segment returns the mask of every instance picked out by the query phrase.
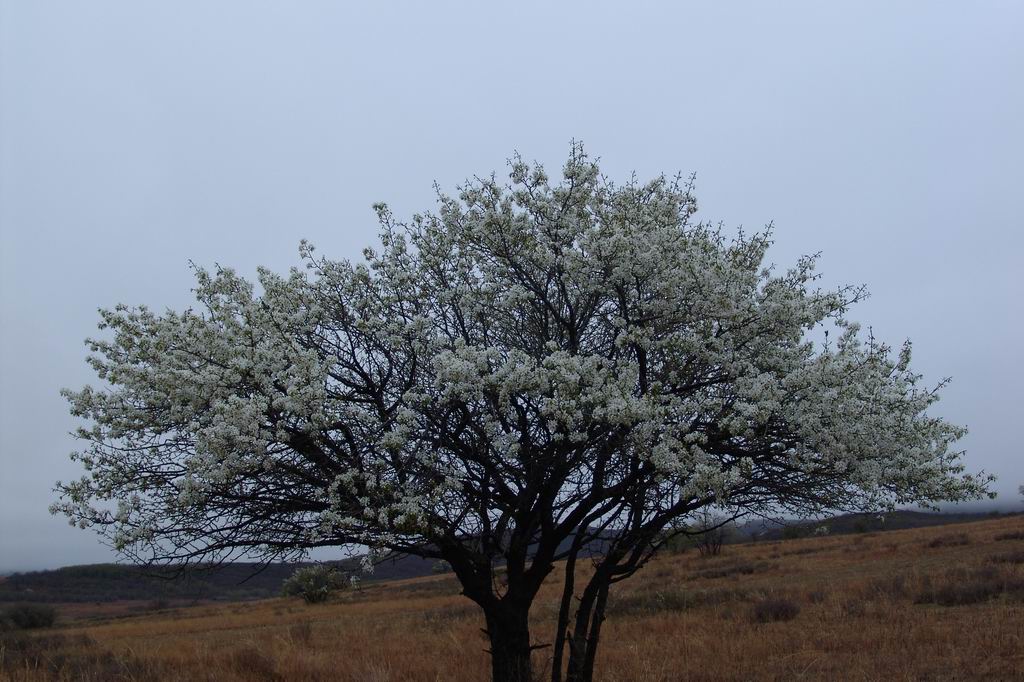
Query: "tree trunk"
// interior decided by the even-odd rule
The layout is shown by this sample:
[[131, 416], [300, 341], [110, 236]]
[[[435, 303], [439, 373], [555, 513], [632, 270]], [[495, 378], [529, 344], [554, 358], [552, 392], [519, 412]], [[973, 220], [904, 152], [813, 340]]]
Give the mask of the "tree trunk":
[[605, 618], [605, 612], [609, 590], [609, 586], [606, 582], [601, 588], [595, 606], [591, 624], [583, 670], [580, 678], [581, 682], [592, 682], [597, 652], [602, 624]]
[[607, 576], [598, 571], [584, 590], [576, 616], [575, 629], [571, 637], [566, 682], [592, 682], [601, 625], [605, 617], [605, 610], [610, 585]]
[[528, 619], [529, 605], [501, 603], [485, 612], [492, 664], [492, 682], [532, 682], [531, 653], [530, 637]]
[[577, 609], [573, 631], [569, 636], [569, 653], [566, 677], [566, 682], [583, 682], [583, 668], [586, 655], [586, 643], [587, 635], [590, 625], [590, 619], [596, 596], [593, 579], [591, 583], [585, 588]]
[[551, 682], [561, 682], [565, 643], [569, 637], [568, 628], [572, 599], [574, 595], [576, 553], [578, 549], [578, 543], [574, 543], [573, 550], [567, 558], [565, 573], [565, 579], [556, 628], [552, 658]]

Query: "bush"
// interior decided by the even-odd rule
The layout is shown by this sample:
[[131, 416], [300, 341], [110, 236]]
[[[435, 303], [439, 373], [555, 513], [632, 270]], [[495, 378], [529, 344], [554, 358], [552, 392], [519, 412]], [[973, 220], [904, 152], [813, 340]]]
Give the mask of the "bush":
[[224, 662], [227, 668], [238, 674], [242, 679], [255, 681], [259, 680], [267, 682], [277, 682], [284, 678], [277, 672], [275, 662], [273, 658], [254, 644], [250, 643], [241, 648], [229, 651], [225, 656]]
[[670, 554], [678, 554], [683, 553], [696, 545], [691, 538], [685, 535], [677, 534], [673, 532], [668, 532], [661, 538], [663, 551]]
[[864, 601], [860, 599], [855, 598], [844, 600], [840, 606], [843, 616], [850, 618], [856, 618], [863, 617], [867, 612], [867, 607]]
[[989, 558], [989, 561], [995, 563], [1001, 563], [1020, 564], [1024, 563], [1024, 551], [1020, 550], [994, 555]]
[[994, 539], [998, 541], [1024, 540], [1024, 531], [1015, 531], [996, 535]]
[[810, 534], [810, 529], [804, 525], [800, 524], [791, 524], [785, 526], [782, 530], [782, 539], [787, 540], [793, 540], [808, 537]]
[[893, 600], [897, 600], [907, 597], [908, 591], [907, 582], [905, 576], [899, 574], [887, 576], [873, 579], [868, 582], [864, 591], [867, 598], [887, 598]]
[[746, 600], [749, 596], [748, 591], [735, 589], [695, 590], [670, 589], [659, 591], [639, 591], [612, 597], [608, 603], [606, 611], [607, 615], [622, 616], [639, 615], [663, 612], [677, 612], [696, 608], [720, 606], [727, 603]]
[[28, 603], [8, 606], [0, 617], [0, 623], [4, 623], [8, 627], [19, 629], [30, 629], [51, 627], [56, 619], [56, 610], [51, 606], [45, 604]]
[[479, 608], [474, 604], [464, 604], [459, 606], [450, 606], [442, 608], [425, 610], [421, 612], [422, 619], [427, 623], [435, 625], [449, 625], [454, 622], [468, 619], [476, 617], [479, 613]]
[[645, 592], [639, 592], [627, 595], [614, 600], [610, 600], [607, 609], [608, 614], [625, 615], [647, 614], [665, 611], [682, 611], [693, 607], [698, 602], [694, 598], [694, 593], [680, 590], [667, 590], [669, 591]]
[[721, 553], [722, 545], [733, 539], [736, 534], [734, 519], [716, 515], [706, 509], [698, 514], [695, 523], [685, 531], [686, 535], [702, 556], [716, 556]]
[[303, 646], [309, 646], [312, 640], [312, 627], [308, 621], [302, 621], [291, 625], [288, 629], [288, 634], [289, 638], [293, 644], [299, 644]]
[[148, 608], [153, 611], [160, 611], [168, 609], [170, 606], [169, 600], [162, 598], [158, 598], [153, 600], [149, 603]]
[[795, 556], [812, 554], [822, 552], [826, 550], [826, 547], [816, 546], [804, 546], [800, 547], [797, 547], [784, 553], [785, 556]]
[[936, 537], [925, 545], [930, 548], [939, 548], [943, 547], [967, 545], [970, 541], [969, 537], [963, 532], [958, 534], [950, 534]]
[[298, 568], [282, 585], [282, 593], [286, 596], [300, 596], [309, 604], [325, 602], [333, 593], [346, 589], [350, 583], [348, 578], [341, 572], [329, 566], [321, 565]]
[[713, 579], [739, 575], [748, 575], [769, 570], [775, 567], [775, 564], [764, 562], [736, 561], [697, 570], [690, 577], [697, 578]]
[[810, 603], [815, 604], [819, 604], [824, 602], [828, 597], [828, 593], [824, 590], [812, 590], [807, 593], [807, 598]]
[[111, 651], [99, 646], [93, 638], [84, 634], [71, 635], [56, 633], [0, 632], [0, 680], [88, 680], [92, 681], [181, 679], [180, 674], [172, 674], [163, 663], [152, 660], [141, 660], [128, 651], [119, 651], [116, 655]]
[[782, 598], [768, 598], [756, 603], [753, 608], [752, 613], [752, 620], [757, 623], [763, 623], [793, 620], [800, 612], [800, 608], [798, 604], [790, 599]]
[[942, 606], [960, 606], [985, 602], [1006, 595], [1017, 600], [1024, 600], [1024, 580], [1013, 573], [993, 566], [989, 566], [971, 571], [954, 571], [947, 574], [942, 581], [935, 585], [929, 577], [924, 581], [921, 590], [915, 599], [915, 603], [924, 604], [936, 604]]

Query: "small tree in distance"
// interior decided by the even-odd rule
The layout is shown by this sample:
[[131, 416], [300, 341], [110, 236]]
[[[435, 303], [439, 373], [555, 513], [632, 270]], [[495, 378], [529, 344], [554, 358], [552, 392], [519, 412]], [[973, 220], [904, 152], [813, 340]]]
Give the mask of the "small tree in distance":
[[686, 531], [693, 538], [693, 542], [702, 556], [718, 556], [721, 552], [722, 546], [730, 532], [735, 529], [732, 519], [714, 514], [710, 509], [703, 509], [696, 515], [696, 523]]
[[[73, 413], [87, 420], [79, 459], [89, 476], [59, 486], [61, 500], [53, 507], [79, 525], [95, 527], [129, 558], [181, 562], [255, 555], [267, 560], [296, 558], [312, 547], [359, 545], [446, 561], [485, 619], [494, 681], [531, 680], [531, 650], [551, 645], [551, 680], [591, 680], [610, 588], [633, 575], [699, 511], [714, 505], [734, 518], [747, 514], [810, 513], [973, 498], [986, 493], [989, 476], [966, 474], [954, 444], [964, 431], [926, 413], [939, 394], [910, 369], [910, 345], [896, 352], [861, 333], [846, 313], [865, 294], [861, 288], [818, 289], [812, 256], [779, 273], [763, 264], [771, 234], [725, 236], [721, 229], [696, 220], [692, 184], [664, 177], [619, 186], [605, 179], [579, 145], [573, 145], [560, 182], [551, 182], [542, 167], [512, 159], [508, 185], [488, 177], [467, 183], [456, 197], [440, 196], [439, 211], [399, 222], [380, 204], [381, 245], [356, 262], [327, 260], [303, 243], [304, 267], [282, 276], [260, 269], [259, 289], [229, 269], [196, 270], [198, 310], [162, 313], [123, 306], [101, 312], [106, 338], [91, 341], [91, 364], [107, 388], [66, 392]], [[527, 618], [538, 590], [561, 560], [564, 581], [555, 633], [535, 640]], [[827, 325], [839, 332], [833, 343], [813, 343], [808, 333]], [[576, 564], [589, 556], [593, 570], [578, 584]]]
[[340, 571], [327, 565], [319, 564], [318, 565], [301, 567], [285, 580], [282, 586], [282, 594], [286, 596], [300, 596], [309, 604], [322, 603], [326, 601], [334, 594], [350, 587], [350, 578]]

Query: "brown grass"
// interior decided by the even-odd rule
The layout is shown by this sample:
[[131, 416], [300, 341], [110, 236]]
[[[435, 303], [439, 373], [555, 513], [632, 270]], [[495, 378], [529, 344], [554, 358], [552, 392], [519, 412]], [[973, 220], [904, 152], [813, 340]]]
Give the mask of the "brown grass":
[[967, 533], [946, 534], [935, 537], [926, 543], [927, 548], [938, 548], [954, 546], [966, 545], [970, 543], [970, 539]]
[[[1001, 539], [1024, 533], [1024, 517], [1010, 517], [957, 526], [957, 533], [935, 528], [724, 547], [722, 557], [702, 558], [693, 553], [664, 556], [612, 591], [598, 664], [598, 679], [611, 682], [639, 680], [960, 680], [973, 679], [1024, 680], [1024, 569], [1017, 549]], [[489, 671], [480, 615], [448, 575], [368, 587], [322, 606], [280, 599], [238, 604], [204, 605], [94, 621], [77, 621], [41, 634], [5, 634], [0, 642], [0, 680], [169, 680], [392, 681], [486, 681]], [[550, 641], [560, 585], [554, 580], [543, 591], [533, 611], [534, 639], [539, 645]], [[537, 667], [544, 665], [551, 649], [537, 650]]]
[[1003, 541], [1024, 540], [1024, 531], [1012, 531], [1010, 532], [997, 534], [994, 538], [997, 541]]

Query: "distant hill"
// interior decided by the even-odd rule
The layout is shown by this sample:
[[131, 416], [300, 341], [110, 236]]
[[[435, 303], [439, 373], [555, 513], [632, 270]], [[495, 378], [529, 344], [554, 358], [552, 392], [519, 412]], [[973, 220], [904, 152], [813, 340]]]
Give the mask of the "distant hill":
[[[174, 578], [158, 569], [112, 563], [74, 566], [51, 570], [10, 574], [0, 581], [0, 602], [103, 602], [125, 600], [215, 600], [235, 601], [265, 598], [279, 595], [283, 581], [298, 568], [310, 563], [273, 563], [265, 566], [255, 563], [237, 562], [214, 567], [200, 566]], [[404, 556], [386, 559], [378, 565], [373, 574], [362, 576], [365, 581], [393, 580], [426, 575], [433, 573], [434, 561]], [[346, 571], [357, 571], [359, 558], [329, 562]]]
[[[237, 562], [213, 567], [199, 567], [172, 579], [158, 570], [123, 564], [100, 564], [73, 566], [54, 570], [16, 573], [0, 578], [0, 602], [29, 601], [35, 602], [88, 603], [139, 600], [191, 601], [196, 600], [240, 601], [278, 596], [284, 580], [298, 568], [310, 563], [275, 563], [264, 566], [254, 563]], [[897, 511], [881, 515], [849, 514], [818, 521], [798, 521], [782, 522], [767, 520], [752, 521], [738, 526], [725, 542], [742, 542], [774, 540], [811, 535], [820, 527], [828, 528], [828, 534], [839, 534], [904, 529], [974, 521], [989, 518], [993, 514], [971, 513], [930, 513], [911, 511]], [[435, 561], [412, 556], [396, 556], [380, 562], [373, 573], [362, 577], [367, 582], [398, 580], [429, 575], [435, 572]], [[344, 571], [359, 572], [359, 557], [332, 562]], [[600, 553], [602, 541], [598, 540], [591, 544], [591, 552]]]
[[821, 520], [790, 520], [786, 521], [762, 520], [751, 521], [738, 526], [737, 533], [743, 541], [756, 540], [774, 540], [811, 535], [820, 528], [827, 529], [827, 534], [842, 534], [918, 528], [941, 525], [978, 521], [1001, 515], [997, 512], [979, 513], [960, 512], [954, 513], [944, 513], [922, 512], [910, 510], [898, 510], [881, 514], [845, 514]]

